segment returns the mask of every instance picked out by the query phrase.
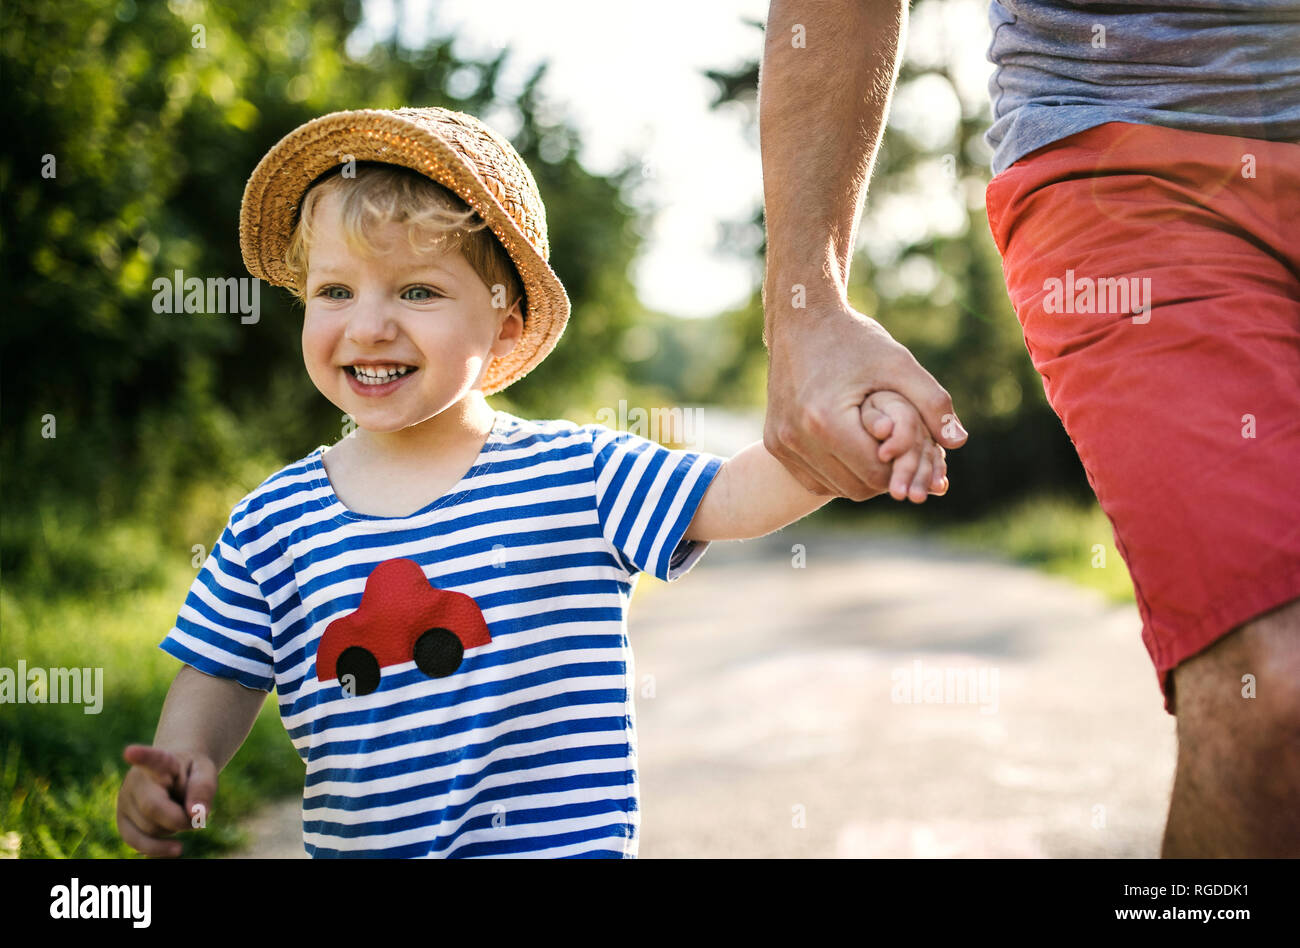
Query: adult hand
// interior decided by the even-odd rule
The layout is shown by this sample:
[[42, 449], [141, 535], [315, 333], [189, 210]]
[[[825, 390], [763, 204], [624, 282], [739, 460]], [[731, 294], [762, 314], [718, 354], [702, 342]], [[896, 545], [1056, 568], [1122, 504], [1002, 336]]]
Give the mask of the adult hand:
[[862, 424], [862, 403], [872, 392], [895, 391], [915, 406], [937, 443], [947, 448], [958, 448], [967, 440], [946, 390], [877, 322], [842, 303], [811, 307], [798, 315], [768, 320], [769, 375], [767, 411], [763, 443], [810, 492], [829, 493], [859, 501], [889, 490], [891, 465], [879, 457], [879, 442], [868, 434]]

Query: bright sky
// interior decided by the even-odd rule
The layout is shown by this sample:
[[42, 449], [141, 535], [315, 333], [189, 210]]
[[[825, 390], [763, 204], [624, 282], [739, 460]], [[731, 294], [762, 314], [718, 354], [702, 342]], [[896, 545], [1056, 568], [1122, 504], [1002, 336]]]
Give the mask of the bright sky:
[[[547, 101], [583, 135], [582, 163], [592, 171], [609, 172], [630, 154], [643, 161], [644, 198], [659, 210], [633, 276], [641, 299], [650, 307], [683, 316], [707, 316], [744, 301], [760, 276], [756, 261], [722, 249], [723, 223], [744, 221], [762, 201], [761, 165], [756, 141], [746, 137], [743, 113], [708, 108], [716, 87], [702, 74], [705, 69], [730, 69], [762, 54], [762, 32], [743, 21], [766, 19], [768, 0], [660, 0], [652, 5], [589, 0], [365, 0], [366, 23], [371, 35], [353, 38], [359, 50], [372, 38], [386, 38], [400, 17], [402, 34], [415, 46], [427, 35], [454, 35], [456, 53], [485, 60], [504, 46], [512, 50], [503, 75], [502, 92], [513, 95], [541, 59], [551, 63], [542, 86]], [[922, 139], [956, 118], [959, 101], [982, 96], [990, 67], [983, 60], [989, 37], [982, 0], [949, 0], [941, 16], [922, 5], [913, 10], [908, 56], [932, 59], [959, 51], [958, 90], [941, 81], [938, 88], [900, 90], [891, 123]], [[941, 230], [951, 226], [954, 207], [921, 210], [922, 225], [934, 218]], [[902, 227], [917, 228], [917, 208], [899, 206], [889, 216]], [[514, 132], [508, 113], [479, 116], [508, 136]], [[938, 203], [954, 204], [946, 193]]]

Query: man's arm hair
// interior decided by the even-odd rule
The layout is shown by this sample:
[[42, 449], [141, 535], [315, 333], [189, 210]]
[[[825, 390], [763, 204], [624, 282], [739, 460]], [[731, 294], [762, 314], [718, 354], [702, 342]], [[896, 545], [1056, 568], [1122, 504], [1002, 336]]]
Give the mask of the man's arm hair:
[[[790, 294], [795, 283], [806, 287], [808, 312], [818, 304], [844, 300], [857, 227], [900, 64], [908, 12], [906, 0], [772, 0], [767, 21], [764, 57], [759, 80], [759, 116], [768, 255], [764, 294]], [[767, 320], [785, 307], [766, 307]], [[765, 324], [765, 343], [772, 328]]]
[[861, 427], [860, 407], [871, 393], [894, 390], [917, 409], [935, 442], [953, 450], [967, 441], [947, 392], [882, 325], [851, 307], [846, 293], [858, 222], [887, 115], [906, 34], [906, 0], [773, 0], [770, 6], [759, 84], [759, 116], [767, 237], [763, 341], [769, 353], [768, 410], [763, 429], [766, 448], [810, 491], [863, 500], [888, 488], [892, 470], [879, 456], [880, 446]]

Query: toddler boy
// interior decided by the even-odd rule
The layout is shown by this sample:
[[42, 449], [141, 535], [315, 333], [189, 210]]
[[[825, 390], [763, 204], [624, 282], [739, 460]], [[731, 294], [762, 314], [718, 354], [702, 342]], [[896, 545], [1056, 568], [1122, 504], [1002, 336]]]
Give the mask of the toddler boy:
[[[262, 160], [248, 182], [241, 214], [241, 244], [251, 273], [292, 289], [305, 303], [302, 343], [306, 371], [323, 395], [355, 420], [356, 431], [273, 474], [236, 506], [161, 647], [185, 663], [169, 691], [153, 746], [132, 745], [118, 807], [118, 828], [129, 845], [149, 855], [180, 855], [173, 833], [190, 828], [197, 807], [209, 818], [218, 775], [246, 737], [270, 689], [276, 689], [283, 723], [306, 766], [302, 809], [304, 844], [312, 856], [457, 857], [485, 856], [628, 857], [637, 855], [639, 818], [635, 727], [626, 610], [639, 571], [672, 582], [690, 569], [713, 540], [758, 537], [805, 516], [831, 499], [810, 494], [757, 442], [730, 459], [658, 444], [601, 426], [523, 419], [489, 407], [485, 398], [528, 372], [553, 348], [568, 318], [568, 298], [550, 266], [544, 211], [531, 174], [509, 143], [468, 115], [433, 108], [334, 113], [293, 131]], [[916, 500], [947, 489], [944, 462], [910, 405], [892, 393], [875, 393], [863, 405], [863, 419]]]

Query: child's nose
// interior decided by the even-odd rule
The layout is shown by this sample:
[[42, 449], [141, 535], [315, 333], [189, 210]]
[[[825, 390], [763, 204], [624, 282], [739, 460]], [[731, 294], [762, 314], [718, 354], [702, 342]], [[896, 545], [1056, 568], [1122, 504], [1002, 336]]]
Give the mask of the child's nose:
[[348, 340], [358, 345], [371, 345], [375, 343], [390, 341], [397, 336], [397, 323], [393, 313], [386, 307], [372, 302], [357, 306], [348, 322], [346, 334]]

